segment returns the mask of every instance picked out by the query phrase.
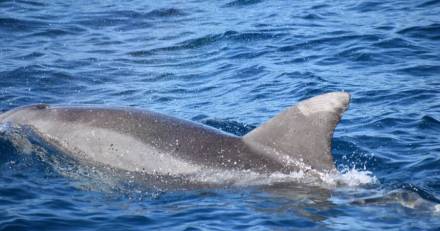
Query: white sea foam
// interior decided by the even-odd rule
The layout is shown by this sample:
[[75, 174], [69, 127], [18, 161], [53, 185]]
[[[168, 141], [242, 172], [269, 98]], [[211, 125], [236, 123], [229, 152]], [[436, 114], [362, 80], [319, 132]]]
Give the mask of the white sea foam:
[[293, 172], [289, 174], [285, 174], [278, 172], [273, 173], [269, 174], [258, 173], [253, 171], [245, 170], [241, 171], [235, 170], [230, 171], [220, 170], [212, 170], [201, 172], [193, 176], [191, 180], [196, 181], [203, 183], [225, 185], [244, 186], [267, 185], [284, 182], [298, 182], [305, 179], [305, 175], [303, 171]]
[[348, 169], [350, 170], [345, 170], [340, 173], [339, 172], [337, 173], [323, 174], [321, 178], [327, 184], [336, 186], [341, 185], [352, 187], [379, 183], [376, 177], [372, 174], [372, 172], [364, 170], [363, 171], [355, 169]]
[[224, 170], [210, 170], [202, 171], [192, 176], [190, 180], [194, 182], [224, 185], [246, 186], [271, 185], [279, 183], [302, 183], [326, 187], [345, 186], [354, 187], [371, 184], [374, 184], [378, 182], [377, 178], [368, 171], [363, 171], [352, 169], [341, 173], [337, 172], [326, 173], [312, 170], [305, 171], [301, 170], [288, 173], [289, 174], [278, 172], [270, 173], [259, 173], [247, 170], [232, 170], [228, 171]]

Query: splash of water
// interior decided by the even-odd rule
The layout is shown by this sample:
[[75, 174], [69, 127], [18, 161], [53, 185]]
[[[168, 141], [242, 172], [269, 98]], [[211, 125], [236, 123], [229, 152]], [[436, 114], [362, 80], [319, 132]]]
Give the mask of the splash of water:
[[344, 170], [339, 173], [326, 173], [322, 175], [322, 180], [326, 183], [330, 185], [337, 186], [341, 185], [344, 186], [355, 187], [365, 185], [377, 184], [379, 182], [377, 178], [373, 174], [372, 172], [365, 170], [358, 170], [354, 168], [352, 169]]
[[379, 183], [377, 179], [370, 171], [364, 171], [353, 169], [341, 173], [337, 172], [322, 172], [310, 170], [306, 171], [302, 170], [295, 171], [288, 173], [275, 172], [273, 173], [259, 173], [247, 170], [240, 170], [242, 171], [234, 170], [230, 171], [222, 170], [207, 170], [191, 176], [190, 180], [196, 182], [221, 185], [244, 186], [248, 186], [271, 185], [279, 183], [299, 183], [316, 186], [328, 187], [343, 186], [355, 187]]

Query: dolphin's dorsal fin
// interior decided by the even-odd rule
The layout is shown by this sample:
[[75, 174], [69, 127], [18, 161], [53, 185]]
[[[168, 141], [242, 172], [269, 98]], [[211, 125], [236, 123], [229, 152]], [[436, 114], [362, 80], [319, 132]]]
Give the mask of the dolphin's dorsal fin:
[[331, 152], [331, 144], [334, 130], [343, 113], [348, 107], [350, 100], [350, 95], [345, 92], [334, 92], [317, 96], [300, 102], [295, 106], [290, 107], [243, 137], [244, 142], [256, 148], [260, 149], [269, 155], [287, 155], [292, 158], [303, 161], [304, 163], [317, 170], [331, 170], [335, 169]]

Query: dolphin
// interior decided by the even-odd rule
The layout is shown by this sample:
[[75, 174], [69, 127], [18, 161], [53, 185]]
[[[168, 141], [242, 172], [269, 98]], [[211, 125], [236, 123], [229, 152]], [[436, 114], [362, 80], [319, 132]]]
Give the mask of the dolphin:
[[320, 171], [336, 171], [331, 151], [333, 132], [343, 113], [349, 107], [350, 95], [345, 92], [331, 92], [304, 100], [280, 113], [244, 136], [236, 136], [204, 125], [155, 112], [124, 107], [87, 106], [67, 106], [40, 104], [15, 108], [0, 115], [0, 123], [10, 123], [29, 127], [47, 142], [54, 145], [73, 157], [82, 160], [106, 165], [123, 170], [169, 175], [180, 175], [191, 174], [204, 169], [237, 170], [247, 170], [262, 173], [270, 173], [277, 172], [288, 173], [302, 168]]

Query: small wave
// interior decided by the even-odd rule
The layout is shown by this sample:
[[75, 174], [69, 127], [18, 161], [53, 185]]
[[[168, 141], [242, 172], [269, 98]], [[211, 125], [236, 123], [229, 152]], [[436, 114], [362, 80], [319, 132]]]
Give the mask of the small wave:
[[34, 193], [35, 192], [31, 192], [26, 189], [19, 188], [15, 187], [4, 187], [0, 188], [0, 195], [2, 196], [2, 200], [20, 201], [33, 199], [39, 196]]
[[[196, 49], [208, 46], [216, 45], [221, 42], [225, 43], [230, 41], [237, 42], [248, 43], [248, 42], [264, 40], [269, 40], [283, 37], [288, 34], [282, 33], [275, 33], [255, 31], [244, 32], [230, 31], [223, 32], [225, 33], [210, 34], [203, 36], [186, 40], [170, 46], [155, 48], [148, 50], [143, 50], [129, 51], [127, 54], [133, 57], [145, 57], [164, 52], [172, 52], [182, 50], [192, 49]], [[265, 51], [263, 52], [259, 52], [256, 54], [242, 54], [242, 56], [258, 56], [267, 52]], [[243, 58], [238, 54], [234, 54], [235, 58]]]
[[426, 1], [419, 5], [417, 6], [420, 7], [429, 7], [437, 5], [440, 5], [440, 0], [429, 0], [431, 1]]
[[387, 39], [381, 40], [371, 45], [377, 46], [376, 47], [388, 49], [391, 48], [418, 48], [413, 45], [408, 41], [402, 38], [390, 38], [392, 39]]
[[145, 28], [153, 26], [152, 21], [161, 20], [165, 20], [169, 18], [180, 17], [188, 15], [182, 10], [174, 8], [164, 8], [162, 9], [155, 9], [148, 12], [144, 12], [131, 10], [118, 10], [106, 12], [107, 11], [102, 11], [90, 13], [83, 14], [78, 16], [72, 23], [74, 25], [96, 29], [101, 29], [104, 27], [115, 27], [124, 31], [142, 28]]
[[[23, 5], [38, 7], [45, 7], [48, 5], [45, 3], [35, 1], [31, 1], [23, 0], [17, 1], [13, 0], [15, 1], [9, 1], [12, 2], [15, 4], [24, 6]], [[0, 1], [3, 2], [9, 2], [7, 1]]]
[[359, 2], [359, 3], [350, 9], [355, 10], [361, 12], [379, 11], [384, 10], [384, 4], [385, 6], [386, 2], [380, 2], [368, 1]]
[[440, 121], [428, 115], [424, 115], [426, 116], [423, 116], [419, 124], [419, 128], [426, 130], [434, 130], [440, 131]]
[[424, 26], [418, 26], [408, 27], [397, 32], [399, 34], [405, 35], [411, 37], [418, 38], [422, 38], [436, 40], [440, 39], [440, 32], [439, 34], [440, 28], [440, 24], [436, 23]]
[[26, 60], [31, 60], [39, 58], [44, 56], [46, 54], [44, 53], [34, 51], [32, 52], [31, 52], [27, 54], [21, 55], [23, 56], [18, 56], [17, 59]]
[[353, 204], [366, 206], [377, 205], [383, 205], [398, 204], [406, 208], [435, 214], [437, 215], [440, 211], [440, 205], [438, 201], [427, 198], [420, 194], [420, 192], [409, 189], [401, 188], [388, 191], [390, 190], [380, 190], [374, 189], [373, 191], [367, 190], [366, 192], [362, 192], [361, 195], [352, 195], [352, 198], [359, 198], [350, 202]]
[[440, 66], [434, 65], [422, 64], [417, 65], [408, 67], [402, 68], [395, 70], [395, 72], [400, 73], [406, 74], [418, 77], [423, 76], [437, 76], [437, 72], [438, 74], [440, 71]]
[[346, 35], [336, 36], [322, 37], [317, 39], [313, 39], [303, 42], [298, 43], [293, 45], [289, 45], [278, 48], [278, 51], [284, 52], [296, 50], [307, 49], [314, 49], [318, 50], [325, 47], [332, 46], [342, 46], [346, 47], [349, 42], [356, 44], [364, 42], [375, 42], [380, 40], [380, 36], [372, 34], [367, 35]]
[[146, 16], [149, 17], [170, 17], [183, 16], [187, 15], [185, 12], [179, 9], [173, 8], [167, 8], [163, 9], [159, 9], [153, 10], [147, 13]]
[[46, 30], [39, 32], [34, 33], [28, 36], [39, 36], [52, 38], [60, 36], [72, 35], [75, 34], [71, 32], [66, 30], [60, 29], [46, 29]]
[[249, 125], [234, 121], [217, 119], [206, 119], [201, 122], [209, 126], [214, 127], [223, 131], [240, 136], [241, 136], [249, 132], [255, 128], [257, 127], [255, 126]]
[[13, 18], [0, 17], [0, 26], [1, 24], [0, 30], [21, 31], [29, 31], [33, 30], [37, 28], [40, 28], [46, 25], [45, 23], [40, 21], [34, 20], [29, 20]]
[[306, 15], [302, 16], [303, 19], [310, 20], [319, 20], [324, 18], [318, 14], [310, 13], [308, 14], [304, 14]]
[[261, 0], [237, 0], [230, 2], [224, 5], [224, 7], [236, 7], [252, 5], [257, 4], [263, 1]]

